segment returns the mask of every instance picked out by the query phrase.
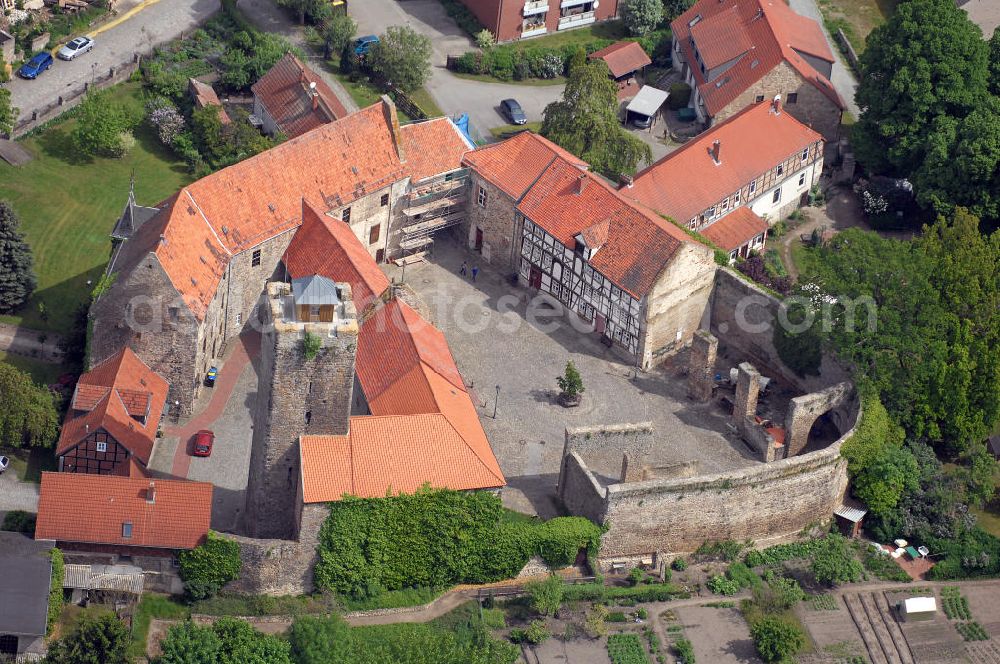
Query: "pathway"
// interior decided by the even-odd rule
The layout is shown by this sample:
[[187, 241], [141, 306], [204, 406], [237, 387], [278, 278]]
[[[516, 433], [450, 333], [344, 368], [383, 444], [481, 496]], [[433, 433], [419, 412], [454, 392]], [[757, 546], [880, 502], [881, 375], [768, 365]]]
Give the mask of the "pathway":
[[792, 244], [799, 241], [800, 236], [811, 234], [813, 230], [826, 228], [831, 230], [840, 231], [853, 227], [868, 228], [857, 197], [849, 187], [839, 186], [826, 190], [827, 201], [821, 208], [807, 207], [801, 209], [807, 220], [788, 231], [780, 241], [780, 253], [782, 261], [792, 279], [796, 280], [799, 274], [791, 253]]
[[843, 57], [833, 38], [828, 32], [824, 24], [822, 15], [815, 0], [789, 0], [789, 5], [796, 13], [814, 20], [819, 24], [835, 57], [831, 78], [831, 83], [844, 100], [847, 106], [847, 110], [857, 119], [860, 114], [860, 110], [855, 101], [855, 94], [858, 84], [851, 70], [845, 65]]
[[311, 49], [307, 46], [302, 27], [296, 24], [285, 11], [277, 7], [275, 0], [239, 0], [238, 9], [262, 31], [281, 35], [307, 54], [307, 60], [312, 60], [310, 66], [332, 89], [349, 113], [357, 111], [358, 107], [351, 96], [336, 77], [326, 69], [320, 56], [312, 55]]
[[39, 498], [39, 484], [32, 482], [20, 481], [13, 469], [9, 469], [0, 476], [0, 512], [15, 510], [21, 510], [31, 512], [37, 512], [37, 506]]
[[58, 335], [33, 329], [4, 324], [0, 324], [0, 351], [9, 352], [21, 355], [29, 356], [44, 362], [57, 363], [61, 361], [62, 352], [59, 346], [61, 339]]

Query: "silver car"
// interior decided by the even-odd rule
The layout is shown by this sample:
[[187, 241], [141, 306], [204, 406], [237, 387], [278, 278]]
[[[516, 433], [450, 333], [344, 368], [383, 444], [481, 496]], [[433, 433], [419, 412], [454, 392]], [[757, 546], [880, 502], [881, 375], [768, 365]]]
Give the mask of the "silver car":
[[91, 50], [94, 46], [94, 40], [88, 37], [82, 36], [74, 39], [67, 43], [59, 50], [57, 54], [60, 59], [67, 60], [72, 60], [76, 57]]

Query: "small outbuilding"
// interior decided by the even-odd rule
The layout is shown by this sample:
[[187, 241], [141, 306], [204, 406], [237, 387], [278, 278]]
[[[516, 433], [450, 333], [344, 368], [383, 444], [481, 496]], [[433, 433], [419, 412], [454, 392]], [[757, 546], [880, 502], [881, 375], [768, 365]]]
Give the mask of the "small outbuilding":
[[643, 86], [639, 92], [629, 103], [626, 109], [626, 123], [630, 122], [642, 128], [654, 126], [661, 107], [667, 100], [669, 93], [651, 86]]
[[898, 607], [901, 618], [906, 622], [932, 620], [935, 616], [937, 612], [936, 601], [935, 597], [912, 597], [899, 602]]
[[54, 543], [36, 541], [19, 533], [9, 532], [0, 532], [0, 569], [2, 573], [0, 580], [0, 662], [32, 655], [41, 656], [44, 652], [44, 641], [47, 625], [48, 602], [51, 578], [51, 561], [50, 552]]

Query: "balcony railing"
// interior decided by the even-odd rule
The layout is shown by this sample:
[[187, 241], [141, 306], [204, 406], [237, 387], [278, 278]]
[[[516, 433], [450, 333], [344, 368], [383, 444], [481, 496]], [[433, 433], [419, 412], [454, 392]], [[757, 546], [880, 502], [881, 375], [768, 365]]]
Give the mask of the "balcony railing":
[[545, 22], [537, 25], [530, 25], [522, 27], [521, 37], [525, 38], [544, 34], [548, 31]]
[[523, 15], [526, 16], [547, 12], [549, 8], [549, 4], [548, 0], [537, 0], [535, 1], [529, 1], [524, 3]]
[[596, 22], [595, 11], [591, 11], [569, 16], [560, 17], [558, 25], [559, 30], [578, 27]]

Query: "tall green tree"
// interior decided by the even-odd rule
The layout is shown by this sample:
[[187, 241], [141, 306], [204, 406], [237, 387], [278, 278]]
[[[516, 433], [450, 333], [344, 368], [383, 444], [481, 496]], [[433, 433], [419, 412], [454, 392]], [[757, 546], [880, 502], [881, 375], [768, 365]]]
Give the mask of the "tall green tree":
[[299, 19], [300, 25], [305, 25], [307, 18], [312, 22], [319, 22], [330, 13], [330, 4], [328, 0], [278, 0], [278, 5], [286, 7], [295, 12]]
[[805, 636], [798, 627], [779, 618], [769, 616], [759, 620], [751, 626], [751, 636], [758, 653], [765, 662], [778, 662], [787, 661], [805, 645]]
[[342, 54], [354, 38], [357, 30], [357, 25], [353, 19], [345, 13], [336, 13], [323, 21], [321, 28], [321, 34], [324, 44], [324, 57], [328, 59], [335, 53]]
[[631, 35], [642, 36], [654, 29], [663, 20], [664, 8], [662, 0], [622, 0], [619, 4], [619, 15]]
[[218, 664], [291, 664], [289, 643], [279, 637], [261, 633], [245, 621], [230, 617], [222, 617], [212, 625], [212, 630], [222, 643], [217, 660]]
[[9, 202], [0, 200], [0, 313], [9, 313], [26, 302], [34, 291], [37, 281], [33, 268], [33, 259], [30, 247], [24, 239], [19, 229], [20, 223], [15, 211]]
[[35, 385], [28, 374], [8, 364], [0, 363], [0, 445], [13, 447], [26, 446], [48, 447], [54, 444], [58, 428], [58, 418], [51, 392], [47, 388]]
[[925, 157], [927, 138], [939, 117], [961, 118], [978, 108], [987, 93], [988, 47], [979, 29], [952, 0], [909, 0], [899, 4], [892, 16], [869, 35], [861, 60], [862, 77], [855, 98], [862, 111], [854, 130], [854, 145], [858, 159], [872, 171], [907, 176]]
[[10, 135], [14, 128], [15, 123], [19, 113], [19, 109], [13, 106], [11, 102], [11, 94], [9, 90], [5, 88], [0, 88], [0, 135]]
[[126, 154], [132, 143], [132, 130], [138, 123], [140, 119], [129, 112], [127, 108], [113, 100], [107, 91], [88, 92], [76, 113], [77, 123], [72, 132], [72, 139], [77, 149], [85, 155], [121, 158]]
[[671, 21], [689, 9], [694, 5], [694, 0], [664, 0], [664, 13], [668, 21]]
[[595, 61], [589, 64], [577, 66], [571, 70], [561, 101], [552, 102], [545, 109], [541, 134], [586, 161], [596, 170], [613, 177], [623, 174], [634, 174], [640, 162], [652, 162], [652, 153], [650, 147], [622, 127], [616, 115], [618, 105], [615, 87], [609, 76], [607, 65], [602, 61]]
[[369, 67], [389, 84], [406, 92], [412, 92], [418, 89], [427, 81], [431, 72], [430, 61], [432, 46], [430, 38], [417, 32], [408, 26], [390, 26], [370, 50], [366, 57], [366, 61]]
[[154, 660], [154, 664], [217, 664], [222, 644], [221, 640], [211, 628], [199, 627], [189, 620], [182, 623], [171, 626], [160, 645], [162, 654]]
[[112, 614], [104, 614], [99, 617], [84, 619], [75, 630], [51, 644], [44, 662], [48, 664], [126, 664], [131, 661], [127, 651], [132, 641], [129, 631], [122, 621]]
[[989, 54], [990, 70], [989, 83], [992, 94], [1000, 97], [1000, 25], [995, 30], [989, 42]]

